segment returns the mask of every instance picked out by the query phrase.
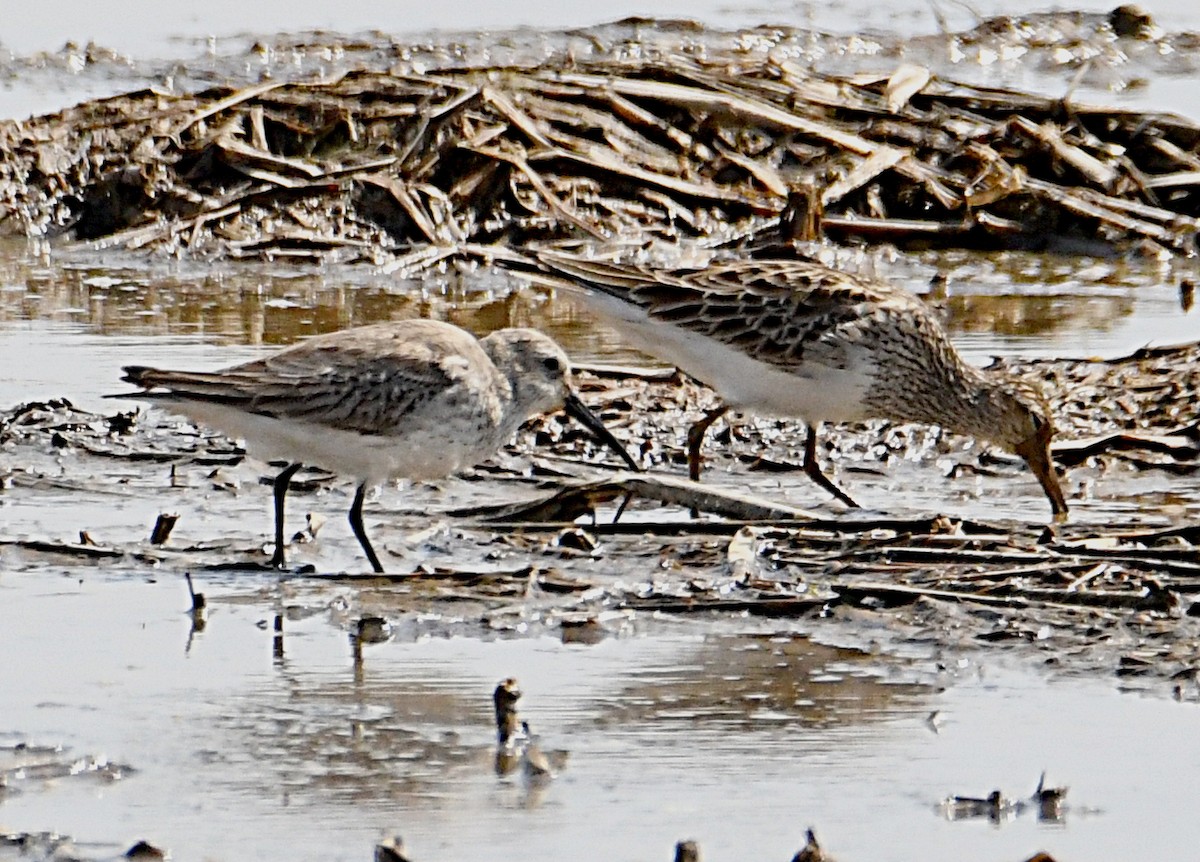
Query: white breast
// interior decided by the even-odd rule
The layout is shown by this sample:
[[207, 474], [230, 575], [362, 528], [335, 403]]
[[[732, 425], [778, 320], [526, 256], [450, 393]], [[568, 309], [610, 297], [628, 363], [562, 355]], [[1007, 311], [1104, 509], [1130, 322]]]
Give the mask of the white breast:
[[639, 349], [660, 360], [668, 362], [715, 389], [730, 408], [759, 415], [793, 417], [808, 423], [858, 421], [870, 417], [863, 409], [864, 396], [872, 382], [873, 368], [864, 361], [841, 369], [809, 360], [796, 369], [782, 370], [712, 338], [652, 319], [640, 308], [604, 293], [587, 292], [587, 304]]

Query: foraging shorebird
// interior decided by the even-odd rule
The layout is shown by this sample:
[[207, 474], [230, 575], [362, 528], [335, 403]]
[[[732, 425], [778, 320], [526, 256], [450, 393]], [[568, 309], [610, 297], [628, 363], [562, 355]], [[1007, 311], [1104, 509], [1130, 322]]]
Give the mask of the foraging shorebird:
[[517, 704], [522, 695], [517, 679], [509, 677], [501, 681], [493, 691], [493, 702], [497, 731], [497, 747], [495, 759], [495, 770], [497, 775], [504, 776], [512, 774], [520, 765], [526, 778], [534, 782], [547, 780], [553, 777], [554, 773], [550, 759], [541, 749], [537, 738], [532, 732], [528, 722], [519, 718]]
[[362, 525], [362, 508], [366, 489], [389, 478], [431, 479], [447, 476], [491, 456], [531, 417], [563, 408], [636, 470], [636, 463], [572, 390], [568, 357], [550, 337], [530, 329], [502, 329], [479, 340], [452, 324], [424, 319], [375, 324], [318, 336], [261, 359], [213, 372], [170, 371], [140, 366], [125, 366], [123, 379], [145, 390], [132, 395], [109, 396], [151, 400], [234, 438], [242, 438], [257, 456], [290, 462], [274, 481], [275, 547], [271, 565], [284, 566], [284, 505], [290, 480], [304, 462], [358, 478], [360, 482], [349, 515], [351, 527], [375, 572], [384, 571]]
[[723, 261], [698, 268], [665, 268], [592, 259], [546, 250], [535, 254], [536, 263], [498, 254], [495, 263], [526, 275], [537, 283], [583, 292], [596, 310], [641, 349], [672, 364], [716, 390], [723, 402], [689, 430], [689, 471], [693, 481], [700, 476], [700, 443], [711, 424], [728, 410], [799, 418], [807, 424], [803, 470], [814, 482], [850, 507], [858, 504], [824, 475], [816, 457], [817, 433], [821, 422], [853, 422], [874, 418], [925, 423], [991, 441], [1023, 457], [1040, 483], [1056, 517], [1064, 517], [1068, 509], [1049, 451], [1053, 428], [1046, 398], [1034, 384], [1006, 374], [979, 369], [965, 362], [922, 300], [904, 289], [835, 270], [814, 262], [792, 259]]
[[497, 727], [497, 744], [502, 749], [510, 746], [513, 740], [518, 739], [523, 732], [521, 719], [519, 717], [517, 703], [522, 695], [518, 681], [511, 677], [501, 681], [493, 691], [493, 702], [495, 719]]

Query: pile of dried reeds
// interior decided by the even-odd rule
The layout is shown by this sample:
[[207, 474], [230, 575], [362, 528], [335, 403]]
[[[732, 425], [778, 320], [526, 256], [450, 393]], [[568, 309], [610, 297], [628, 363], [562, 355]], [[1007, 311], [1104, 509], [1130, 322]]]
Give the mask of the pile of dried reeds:
[[377, 261], [437, 259], [458, 243], [566, 239], [699, 241], [713, 247], [826, 233], [912, 245], [1119, 247], [1191, 253], [1200, 223], [1200, 126], [1178, 117], [1083, 107], [1043, 97], [957, 85], [906, 64], [889, 76], [830, 77], [781, 60], [680, 56], [668, 62], [623, 60], [539, 68], [479, 68], [418, 75], [361, 70], [324, 82], [274, 83], [181, 96], [145, 91], [80, 105], [52, 116], [0, 124], [0, 222], [11, 232], [69, 236], [110, 246], [212, 256], [313, 256]]

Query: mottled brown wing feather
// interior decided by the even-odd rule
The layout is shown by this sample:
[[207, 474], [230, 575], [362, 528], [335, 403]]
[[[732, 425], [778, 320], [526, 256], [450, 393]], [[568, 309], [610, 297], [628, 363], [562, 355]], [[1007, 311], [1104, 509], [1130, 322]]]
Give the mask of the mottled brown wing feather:
[[807, 346], [820, 341], [826, 353], [839, 347], [834, 335], [842, 326], [870, 324], [869, 306], [888, 307], [892, 312], [928, 315], [923, 303], [908, 292], [803, 260], [759, 260], [718, 262], [698, 268], [663, 269], [612, 263], [544, 251], [537, 258], [547, 271], [565, 282], [597, 290], [642, 308], [652, 318], [701, 334], [755, 355], [785, 369], [803, 363]]

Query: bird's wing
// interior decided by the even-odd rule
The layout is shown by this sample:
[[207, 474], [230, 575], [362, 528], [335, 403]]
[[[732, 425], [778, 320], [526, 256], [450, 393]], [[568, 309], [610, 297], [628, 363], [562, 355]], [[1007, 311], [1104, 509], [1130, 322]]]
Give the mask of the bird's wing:
[[653, 319], [710, 337], [787, 370], [805, 362], [808, 349], [819, 344], [823, 362], [836, 361], [841, 346], [848, 345], [873, 323], [875, 312], [911, 314], [925, 318], [929, 314], [922, 302], [907, 291], [803, 260], [787, 259], [716, 262], [703, 267], [667, 269], [590, 259], [544, 251], [537, 258], [548, 273], [563, 285], [596, 290], [637, 306]]
[[136, 367], [127, 368], [125, 379], [144, 388], [163, 391], [146, 393], [166, 400], [207, 401], [236, 406], [252, 413], [280, 418], [289, 418], [371, 434], [388, 432], [400, 419], [454, 388], [472, 388], [476, 381], [471, 362], [460, 353], [421, 341], [389, 343], [385, 353], [370, 345], [319, 337], [263, 359], [211, 373], [173, 371]]

